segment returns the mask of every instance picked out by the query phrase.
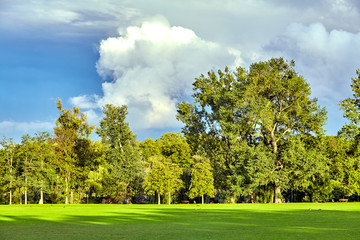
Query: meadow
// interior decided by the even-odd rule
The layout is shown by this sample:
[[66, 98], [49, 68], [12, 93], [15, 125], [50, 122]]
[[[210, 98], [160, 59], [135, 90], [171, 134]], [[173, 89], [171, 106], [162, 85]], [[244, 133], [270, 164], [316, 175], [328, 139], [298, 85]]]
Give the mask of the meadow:
[[0, 206], [0, 240], [13, 239], [74, 239], [165, 239], [299, 239], [360, 239], [360, 203], [287, 203], [283, 204], [218, 204], [200, 205], [194, 204], [172, 205], [60, 205], [22, 205]]

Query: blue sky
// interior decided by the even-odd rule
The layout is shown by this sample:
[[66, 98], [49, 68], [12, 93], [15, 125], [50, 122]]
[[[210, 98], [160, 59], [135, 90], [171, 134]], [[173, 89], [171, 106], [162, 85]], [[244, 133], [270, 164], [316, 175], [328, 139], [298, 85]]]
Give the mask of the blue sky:
[[101, 117], [101, 106], [108, 103], [129, 105], [129, 124], [140, 140], [149, 137], [156, 138], [168, 131], [181, 131], [181, 124], [175, 120], [176, 104], [181, 101], [190, 99], [192, 83], [195, 77], [210, 70], [222, 69], [226, 66], [235, 67], [239, 65], [247, 67], [253, 62], [280, 56], [296, 61], [296, 69], [310, 83], [313, 97], [317, 97], [320, 105], [326, 107], [328, 112], [327, 135], [334, 135], [342, 127], [344, 120], [338, 106], [340, 100], [351, 96], [350, 83], [360, 65], [360, 24], [360, 6], [357, 0], [287, 1], [283, 0], [257, 1], [243, 0], [209, 1], [173, 0], [134, 1], [94, 0], [83, 1], [1, 0], [0, 8], [0, 136], [12, 137], [17, 140], [24, 134], [40, 131], [51, 131], [59, 114], [54, 104], [57, 98], [63, 99], [65, 107], [78, 106], [87, 113], [90, 123], [96, 124]]

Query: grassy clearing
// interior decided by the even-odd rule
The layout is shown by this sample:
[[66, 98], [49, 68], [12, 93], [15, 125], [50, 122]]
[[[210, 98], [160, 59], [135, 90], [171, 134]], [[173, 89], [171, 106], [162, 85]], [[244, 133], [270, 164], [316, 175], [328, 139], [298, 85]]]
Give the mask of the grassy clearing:
[[324, 204], [308, 203], [298, 203], [296, 204], [247, 204], [225, 205], [160, 205], [41, 205], [26, 205], [0, 206], [0, 239], [87, 239], [237, 239], [360, 239], [360, 203], [328, 203]]

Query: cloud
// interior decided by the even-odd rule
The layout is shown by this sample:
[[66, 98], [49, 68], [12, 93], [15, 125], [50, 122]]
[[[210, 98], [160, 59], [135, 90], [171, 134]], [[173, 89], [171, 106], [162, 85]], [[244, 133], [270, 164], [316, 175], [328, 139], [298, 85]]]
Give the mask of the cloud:
[[327, 31], [323, 24], [319, 23], [315, 23], [308, 26], [300, 24], [291, 24], [284, 33], [275, 39], [265, 47], [265, 51], [268, 51], [270, 55], [275, 52], [278, 55], [282, 55], [295, 60], [299, 71], [311, 84], [313, 95], [324, 101], [340, 100], [350, 95], [350, 78], [355, 75], [355, 70], [360, 67], [360, 61], [358, 57], [360, 54], [360, 32], [356, 34], [344, 31], [338, 30]]
[[0, 123], [0, 133], [3, 132], [19, 131], [26, 132], [41, 130], [51, 130], [54, 126], [54, 124], [49, 122], [21, 122], [7, 121], [3, 121], [1, 122]]
[[133, 128], [138, 129], [176, 127], [180, 126], [176, 119], [176, 106], [181, 100], [189, 97], [192, 93], [192, 83], [196, 77], [212, 69], [216, 70], [225, 66], [241, 61], [239, 51], [225, 48], [215, 43], [200, 39], [192, 30], [177, 26], [170, 26], [166, 19], [162, 17], [157, 17], [143, 23], [140, 27], [136, 26], [128, 27], [124, 33], [119, 33], [119, 37], [113, 37], [102, 41], [99, 48], [100, 58], [97, 64], [97, 70], [102, 77], [109, 80], [102, 84], [103, 96], [95, 101], [90, 101], [88, 96], [73, 98], [72, 102], [79, 105], [92, 107], [95, 103], [99, 106], [109, 103], [117, 105], [128, 105], [128, 120]]
[[[34, 29], [46, 29], [46, 33], [57, 32], [61, 27], [62, 34], [67, 34], [71, 33], [75, 34], [80, 30], [103, 30], [108, 31], [121, 22], [125, 22], [141, 14], [136, 8], [128, 7], [125, 0], [120, 6], [118, 2], [111, 0], [102, 0], [101, 3], [96, 0], [78, 1], [80, 0], [54, 0], [50, 1], [44, 0], [34, 0], [30, 1], [16, 0], [5, 0], [0, 4], [1, 10], [0, 15], [0, 19], [2, 23], [2, 28], [18, 28], [21, 30], [29, 28]], [[52, 29], [51, 26], [58, 26]]]
[[95, 95], [90, 96], [88, 95], [80, 95], [82, 96], [73, 97], [68, 100], [75, 106], [84, 109], [92, 109], [97, 108], [99, 107], [97, 103], [98, 99], [99, 101], [99, 96]]
[[312, 92], [312, 96], [318, 98], [321, 105], [326, 106], [328, 113], [328, 118], [327, 129], [330, 130], [328, 134], [336, 135], [338, 131], [344, 123], [344, 120], [338, 106], [339, 101], [349, 97], [352, 95], [350, 86], [351, 82], [351, 78], [355, 76], [356, 69], [360, 68], [360, 60], [358, 56], [360, 55], [360, 32], [353, 33], [342, 30], [334, 30], [328, 31], [322, 23], [315, 23], [308, 25], [294, 23], [288, 26], [286, 31], [270, 42], [264, 49], [265, 54], [272, 56], [283, 56], [289, 59], [294, 59], [296, 63], [296, 69], [310, 84]]

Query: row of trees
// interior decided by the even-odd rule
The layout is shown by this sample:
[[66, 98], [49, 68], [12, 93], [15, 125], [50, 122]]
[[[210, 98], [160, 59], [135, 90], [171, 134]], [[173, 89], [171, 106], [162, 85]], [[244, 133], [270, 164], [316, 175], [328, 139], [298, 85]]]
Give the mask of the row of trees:
[[[30, 201], [32, 203], [76, 203], [109, 201], [110, 202], [137, 203], [155, 202], [154, 198], [156, 195], [159, 203], [166, 200], [170, 204], [174, 195], [182, 193], [182, 198], [189, 198], [202, 197], [203, 203], [205, 194], [213, 197], [215, 193], [210, 163], [206, 158], [199, 156], [193, 156], [184, 136], [179, 133], [166, 133], [156, 140], [148, 139], [139, 143], [125, 120], [127, 113], [127, 106], [105, 105], [103, 109], [103, 118], [98, 129], [89, 125], [84, 114], [78, 108], [64, 109], [61, 100], [57, 100], [57, 107], [60, 113], [54, 129], [54, 134], [46, 133], [39, 133], [32, 137], [28, 135], [23, 136], [21, 143], [17, 144], [10, 139], [4, 138], [0, 143], [2, 147], [0, 151], [0, 174], [4, 177], [0, 180], [2, 193], [1, 198], [2, 202], [26, 204]], [[89, 136], [94, 130], [100, 137], [102, 141], [94, 141]], [[174, 201], [180, 201], [179, 197]]]
[[[183, 102], [178, 105], [178, 119], [184, 123], [183, 133], [165, 133], [158, 140], [146, 139], [139, 143], [126, 121], [127, 106], [104, 105], [103, 118], [97, 128], [88, 124], [85, 115], [78, 108], [64, 109], [60, 100], [56, 103], [60, 113], [53, 133], [40, 133], [33, 136], [25, 135], [20, 144], [5, 138], [1, 141], [0, 160], [0, 193], [0, 200], [4, 203], [78, 203], [107, 201], [128, 203], [175, 202], [210, 199], [216, 202], [262, 202], [305, 201], [324, 201], [352, 196], [357, 197], [360, 193], [359, 129], [360, 117], [360, 71], [352, 81], [353, 97], [340, 102], [340, 106], [349, 122], [339, 132], [339, 136], [325, 136], [323, 128], [326, 118], [326, 110], [318, 106], [316, 99], [310, 98], [310, 88], [302, 76], [294, 70], [294, 62], [288, 62], [279, 57], [265, 62], [253, 63], [248, 70], [239, 66], [234, 73], [227, 68], [216, 73], [212, 71], [194, 80], [194, 102]], [[89, 137], [94, 131], [102, 141], [94, 141]]]

